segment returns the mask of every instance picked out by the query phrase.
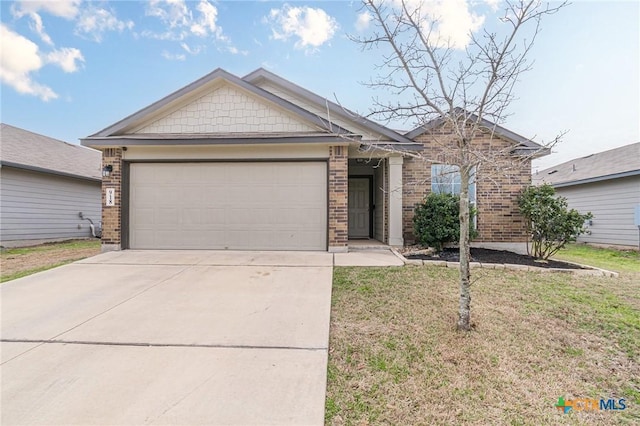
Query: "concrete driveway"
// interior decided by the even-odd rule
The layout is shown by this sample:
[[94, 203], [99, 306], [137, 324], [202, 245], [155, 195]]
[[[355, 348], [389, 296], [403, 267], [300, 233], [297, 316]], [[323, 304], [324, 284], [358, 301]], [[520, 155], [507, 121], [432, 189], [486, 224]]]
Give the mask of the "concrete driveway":
[[115, 425], [148, 424], [241, 424], [316, 425], [323, 424], [333, 255], [310, 252], [128, 251], [109, 253], [0, 285], [2, 305], [2, 351], [1, 424], [106, 424]]

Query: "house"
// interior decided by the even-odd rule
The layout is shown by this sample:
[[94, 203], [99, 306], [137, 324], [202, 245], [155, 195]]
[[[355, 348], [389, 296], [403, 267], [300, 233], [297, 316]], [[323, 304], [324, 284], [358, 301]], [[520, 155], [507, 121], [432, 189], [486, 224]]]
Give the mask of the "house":
[[[241, 78], [218, 68], [213, 72], [122, 120], [82, 140], [83, 144], [103, 151], [103, 181], [103, 204], [103, 218], [103, 249], [201, 249], [310, 250], [347, 251], [350, 239], [373, 239], [395, 247], [413, 239], [413, 206], [432, 190], [427, 165], [404, 154], [434, 149], [431, 141], [434, 134], [447, 135], [446, 129], [436, 123], [403, 135], [354, 113], [264, 69], [259, 69]], [[496, 189], [478, 181], [477, 198], [479, 242], [501, 244], [524, 244], [526, 237], [513, 195], [531, 182], [530, 162], [524, 161], [515, 179]], [[516, 149], [531, 149], [532, 144], [519, 136], [491, 124], [481, 142], [489, 147], [506, 145]], [[407, 180], [421, 182], [403, 185]]]
[[[531, 160], [549, 154], [549, 150], [512, 131], [483, 118], [479, 123], [482, 131], [471, 143], [473, 150], [484, 154], [485, 162], [494, 163], [477, 170], [469, 189], [470, 202], [476, 211], [475, 224], [479, 236], [472, 241], [472, 246], [515, 251], [523, 254], [527, 253], [525, 223], [519, 212], [517, 198], [521, 191], [531, 184]], [[413, 238], [412, 230], [414, 206], [431, 192], [459, 193], [460, 182], [459, 175], [451, 174], [458, 169], [447, 164], [454, 162], [447, 160], [452, 156], [449, 147], [455, 144], [454, 133], [442, 119], [435, 119], [405, 134], [408, 138], [422, 145], [424, 157], [431, 159], [432, 164], [425, 164], [424, 160], [409, 157], [404, 160], [403, 171], [403, 199], [405, 239], [411, 242]], [[456, 113], [466, 115], [468, 120], [476, 121], [478, 117], [457, 108]]]
[[556, 189], [557, 194], [566, 198], [570, 207], [584, 213], [591, 211], [593, 216], [588, 225], [588, 232], [578, 237], [579, 242], [637, 247], [639, 243], [639, 231], [634, 219], [636, 209], [640, 208], [640, 143], [636, 143], [575, 159], [535, 173], [532, 181], [537, 184], [548, 183]]
[[89, 222], [81, 218], [79, 213], [95, 222], [99, 222], [101, 215], [101, 152], [92, 149], [71, 144], [9, 125], [2, 123], [0, 129], [0, 243], [5, 247], [35, 244], [41, 242], [77, 238], [91, 237]]

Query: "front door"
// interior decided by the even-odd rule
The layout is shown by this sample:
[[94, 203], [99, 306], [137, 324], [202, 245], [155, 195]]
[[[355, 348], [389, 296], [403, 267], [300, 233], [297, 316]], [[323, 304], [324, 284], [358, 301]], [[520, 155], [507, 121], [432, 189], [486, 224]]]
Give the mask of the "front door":
[[348, 234], [349, 238], [366, 238], [370, 237], [370, 178], [350, 178], [348, 182]]

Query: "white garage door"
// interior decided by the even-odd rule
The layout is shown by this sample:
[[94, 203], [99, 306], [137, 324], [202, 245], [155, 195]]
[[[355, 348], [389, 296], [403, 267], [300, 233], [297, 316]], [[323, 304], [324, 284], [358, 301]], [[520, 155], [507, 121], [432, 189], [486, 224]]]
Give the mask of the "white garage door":
[[321, 162], [239, 162], [235, 163], [135, 163], [130, 165], [130, 247], [134, 249], [227, 249], [250, 250], [326, 250], [327, 226], [327, 165]]

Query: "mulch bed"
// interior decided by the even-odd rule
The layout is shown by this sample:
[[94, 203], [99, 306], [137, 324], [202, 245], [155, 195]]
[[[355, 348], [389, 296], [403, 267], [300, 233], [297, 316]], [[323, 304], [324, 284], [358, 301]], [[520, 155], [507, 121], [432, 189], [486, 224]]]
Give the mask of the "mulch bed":
[[[483, 263], [508, 264], [512, 264], [532, 266], [544, 268], [577, 269], [587, 269], [576, 265], [560, 261], [552, 260], [544, 261], [537, 261], [531, 257], [507, 251], [478, 248], [471, 248], [471, 261]], [[442, 261], [455, 262], [459, 262], [459, 252], [457, 248], [447, 248], [438, 255], [412, 254], [405, 254], [406, 259], [438, 260]]]

